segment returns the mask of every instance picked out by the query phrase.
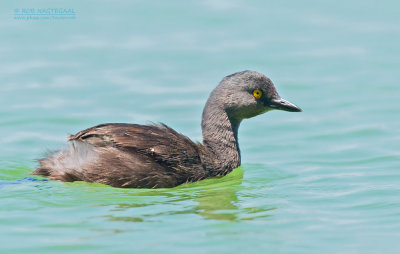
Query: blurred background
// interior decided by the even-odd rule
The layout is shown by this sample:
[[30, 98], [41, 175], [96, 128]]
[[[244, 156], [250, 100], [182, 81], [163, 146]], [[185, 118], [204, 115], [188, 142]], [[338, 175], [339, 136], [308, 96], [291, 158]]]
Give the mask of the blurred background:
[[[399, 253], [400, 177], [399, 169], [400, 117], [399, 87], [400, 45], [400, 3], [396, 1], [256, 1], [227, 0], [167, 1], [41, 1], [10, 1], [0, 3], [0, 193], [2, 203], [0, 210], [0, 248], [7, 253], [61, 253], [77, 250], [87, 253], [129, 253], [133, 251], [173, 253], [189, 252], [196, 253], [266, 253], [357, 253]], [[243, 122], [239, 131], [243, 166], [222, 179], [212, 179], [167, 190], [123, 190], [94, 184], [53, 182], [27, 176], [39, 164], [35, 161], [50, 151], [62, 147], [68, 135], [97, 124], [108, 122], [150, 123], [163, 122], [196, 141], [201, 141], [201, 112], [210, 92], [224, 76], [247, 69], [264, 73], [273, 80], [281, 96], [301, 107], [304, 113], [271, 112]], [[24, 19], [31, 9], [37, 9], [57, 8], [74, 9], [70, 19], [51, 18]]]

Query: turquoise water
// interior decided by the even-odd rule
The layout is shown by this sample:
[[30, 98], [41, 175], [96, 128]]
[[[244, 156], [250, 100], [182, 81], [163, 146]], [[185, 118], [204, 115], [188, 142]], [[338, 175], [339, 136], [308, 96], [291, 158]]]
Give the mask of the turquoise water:
[[[0, 145], [0, 253], [335, 253], [400, 253], [400, 223], [400, 85], [400, 5], [398, 1], [223, 1], [72, 1], [56, 4], [52, 1], [11, 1], [0, 3]], [[65, 183], [30, 177], [29, 173], [39, 164], [35, 161], [49, 151], [62, 147], [67, 135], [99, 123], [110, 122], [132, 122], [136, 123], [163, 122], [197, 141], [201, 140], [200, 119], [202, 108], [210, 92], [224, 76], [247, 68], [264, 73], [274, 81], [281, 96], [304, 108], [304, 113], [272, 112], [243, 122], [239, 131], [243, 165], [224, 178], [211, 179], [170, 189], [146, 190], [112, 188], [104, 185], [79, 182]], [[73, 8], [76, 13], [74, 20], [14, 20], [15, 8]]]

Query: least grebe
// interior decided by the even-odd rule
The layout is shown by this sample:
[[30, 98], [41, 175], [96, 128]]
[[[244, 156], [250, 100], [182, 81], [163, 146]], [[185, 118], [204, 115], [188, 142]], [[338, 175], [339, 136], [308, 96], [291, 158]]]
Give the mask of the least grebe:
[[187, 137], [162, 124], [158, 125], [143, 125], [116, 123], [102, 124], [89, 128], [69, 137], [70, 144], [65, 148], [50, 155], [46, 158], [40, 160], [40, 167], [31, 173], [44, 176], [54, 180], [96, 182], [118, 187], [143, 188], [161, 188], [172, 187], [185, 183], [197, 181], [210, 177], [225, 175], [240, 165], [241, 160], [238, 142], [238, 129], [242, 120], [253, 117], [274, 109], [296, 112], [302, 111], [299, 107], [281, 98], [278, 94], [271, 80], [262, 74], [252, 71], [243, 71], [225, 77], [212, 92], [205, 106], [202, 116], [202, 123], [203, 143], [194, 143]]

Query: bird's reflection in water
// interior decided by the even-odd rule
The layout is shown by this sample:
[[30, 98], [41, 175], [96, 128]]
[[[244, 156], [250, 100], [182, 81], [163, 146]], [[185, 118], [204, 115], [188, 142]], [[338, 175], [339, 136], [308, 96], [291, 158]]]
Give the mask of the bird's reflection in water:
[[[131, 203], [125, 202], [119, 204], [110, 211], [110, 215], [104, 216], [109, 220], [113, 221], [136, 222], [148, 222], [161, 220], [163, 216], [167, 215], [188, 214], [193, 214], [200, 215], [206, 219], [234, 221], [238, 219], [239, 208], [234, 204], [238, 201], [237, 191], [241, 189], [241, 184], [243, 176], [243, 169], [238, 168], [224, 177], [209, 179], [199, 182], [192, 183], [169, 189], [141, 190], [136, 190], [129, 194], [136, 199]], [[127, 197], [123, 199], [127, 202]]]
[[227, 188], [225, 189], [205, 190], [200, 197], [195, 199], [199, 203], [196, 207], [196, 213], [202, 215], [205, 219], [224, 220], [232, 221], [237, 220], [238, 207], [234, 204], [237, 200], [237, 196], [233, 188]]
[[198, 203], [195, 207], [196, 213], [202, 216], [207, 219], [222, 220], [226, 220], [231, 221], [238, 220], [237, 215], [239, 211], [236, 202], [238, 201], [237, 192], [241, 187], [240, 186], [242, 182], [243, 176], [243, 171], [240, 167], [233, 172], [227, 176], [220, 179], [214, 180], [215, 182], [209, 185], [204, 185], [202, 190], [197, 197], [193, 199]]

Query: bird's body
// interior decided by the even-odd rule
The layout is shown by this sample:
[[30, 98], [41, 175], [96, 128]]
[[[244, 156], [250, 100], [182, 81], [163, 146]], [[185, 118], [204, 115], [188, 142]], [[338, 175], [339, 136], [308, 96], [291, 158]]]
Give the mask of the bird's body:
[[40, 160], [40, 167], [32, 173], [42, 175], [55, 180], [97, 182], [117, 187], [148, 188], [160, 188], [173, 187], [188, 182], [198, 181], [209, 177], [226, 174], [240, 165], [240, 153], [237, 134], [239, 125], [243, 119], [252, 117], [272, 109], [281, 109], [289, 111], [301, 111], [299, 108], [279, 97], [272, 82], [263, 75], [256, 72], [246, 71], [227, 76], [211, 94], [204, 109], [202, 122], [203, 138], [203, 143], [194, 143], [187, 137], [177, 132], [165, 125], [144, 125], [115, 123], [98, 125], [69, 136], [70, 145]]
[[155, 125], [151, 126], [131, 124], [103, 124], [82, 131], [70, 137], [71, 145], [65, 149], [60, 151], [41, 161], [41, 167], [45, 174], [52, 172], [48, 177], [65, 181], [72, 181], [81, 180], [89, 182], [99, 182], [113, 186], [120, 187], [154, 188], [171, 187], [187, 182], [200, 180], [212, 175], [207, 169], [201, 159], [207, 151], [201, 144], [196, 144], [186, 137], [176, 132], [172, 129], [164, 125]]

